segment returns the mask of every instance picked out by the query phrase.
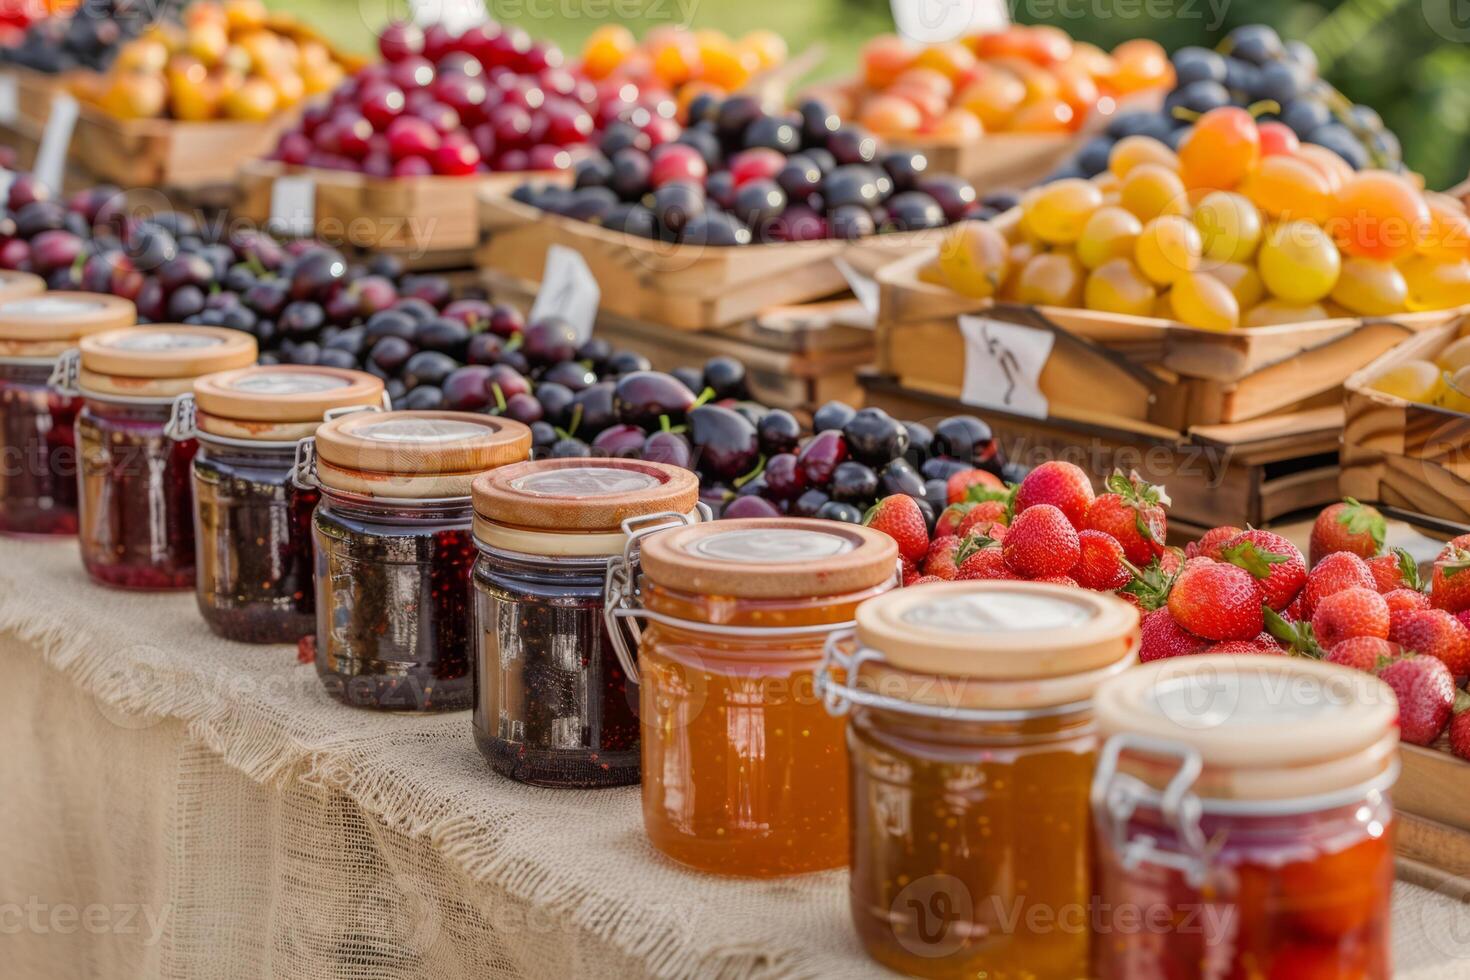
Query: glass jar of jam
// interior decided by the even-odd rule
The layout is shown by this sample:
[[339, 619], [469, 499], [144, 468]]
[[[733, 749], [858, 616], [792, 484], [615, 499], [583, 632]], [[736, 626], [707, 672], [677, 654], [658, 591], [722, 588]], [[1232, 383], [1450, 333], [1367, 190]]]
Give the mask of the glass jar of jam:
[[1397, 703], [1385, 684], [1365, 672], [1296, 658], [1213, 655], [1158, 661], [1103, 684], [1095, 700], [1099, 730], [1106, 737], [1093, 789], [1099, 875], [1095, 974], [1107, 980], [1155, 977], [1355, 978], [1385, 980], [1390, 977], [1390, 902], [1394, 876], [1390, 791], [1398, 772]]
[[867, 601], [856, 612], [855, 650], [844, 654], [849, 638], [835, 638], [818, 681], [832, 711], [849, 715], [852, 841], [850, 903], [857, 932], [870, 956], [899, 973], [933, 978], [1014, 977], [1067, 980], [1089, 975], [1091, 876], [1089, 792], [1098, 741], [1089, 700], [1098, 682], [1136, 664], [1139, 621], [1135, 608], [1110, 595], [1039, 583], [978, 581], [925, 585]]
[[655, 525], [634, 535], [642, 566], [638, 607], [626, 584], [632, 581], [627, 564], [615, 565], [609, 578], [609, 617], [645, 619], [635, 664], [624, 664], [640, 681], [644, 825], [653, 847], [682, 864], [713, 873], [750, 877], [772, 877], [839, 867], [848, 861], [847, 778], [843, 744], [844, 720], [828, 715], [813, 687], [825, 643], [833, 632], [849, 628], [857, 605], [892, 588], [896, 582], [897, 545], [884, 533], [830, 521], [779, 518], [731, 520], [668, 529]]
[[605, 459], [551, 459], [503, 467], [475, 479], [475, 538], [480, 554], [475, 569], [475, 699], [473, 726], [477, 745], [496, 771], [517, 781], [550, 786], [592, 787], [634, 784], [639, 781], [639, 729], [636, 688], [620, 666], [604, 618], [605, 584], [610, 563], [624, 551], [623, 521], [659, 514], [697, 520], [698, 479], [690, 470], [657, 463], [613, 458]]
[[191, 391], [196, 377], [252, 364], [258, 354], [254, 337], [229, 328], [173, 325], [154, 325], [105, 332], [82, 338], [77, 359], [68, 357], [58, 373], [71, 376], [84, 401], [76, 423], [80, 465], [79, 498], [81, 554], [85, 568], [94, 580], [108, 586], [146, 590], [193, 589], [196, 575], [190, 466], [198, 444], [191, 436], [170, 427], [177, 400]]
[[317, 489], [293, 479], [297, 442], [312, 435], [325, 416], [351, 409], [383, 405], [384, 383], [367, 373], [322, 367], [258, 366], [208, 376], [194, 381], [192, 434], [200, 444], [193, 462], [198, 607], [212, 631], [228, 639], [256, 643], [295, 642], [315, 631], [311, 517], [319, 495]]
[[437, 711], [469, 708], [472, 703], [469, 608], [474, 560], [472, 480], [485, 471], [527, 459], [531, 441], [530, 428], [511, 420], [472, 413], [433, 412], [352, 413], [323, 423], [312, 440], [303, 443], [302, 471], [322, 492], [314, 517], [317, 671], [331, 696], [351, 705], [398, 711]]
[[36, 536], [73, 535], [77, 528], [77, 466], [74, 423], [81, 399], [49, 385], [58, 357], [86, 334], [130, 325], [136, 320], [132, 304], [120, 299], [76, 293], [56, 293], [39, 297], [45, 286], [39, 278], [22, 273], [0, 274], [0, 534]]

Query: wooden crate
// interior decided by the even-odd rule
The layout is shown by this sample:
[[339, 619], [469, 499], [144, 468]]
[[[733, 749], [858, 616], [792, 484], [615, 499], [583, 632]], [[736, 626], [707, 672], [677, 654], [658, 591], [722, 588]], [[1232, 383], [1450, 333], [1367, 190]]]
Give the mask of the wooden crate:
[[880, 368], [910, 387], [958, 397], [963, 388], [966, 355], [958, 317], [973, 314], [1048, 331], [1057, 339], [1040, 381], [1054, 417], [1090, 420], [1109, 415], [1116, 422], [1146, 422], [1186, 433], [1194, 425], [1231, 423], [1336, 404], [1347, 376], [1414, 334], [1458, 317], [1460, 311], [1407, 314], [1390, 318], [1347, 318], [1219, 332], [1195, 329], [1165, 320], [1068, 308], [1036, 307], [974, 299], [922, 279], [919, 274], [934, 254], [907, 255], [877, 273], [880, 295], [878, 338]]
[[481, 195], [481, 221], [488, 240], [478, 253], [478, 264], [523, 281], [539, 282], [549, 248], [556, 243], [579, 251], [602, 288], [602, 308], [616, 315], [684, 330], [715, 329], [750, 320], [767, 308], [804, 303], [845, 293], [848, 285], [832, 260], [842, 258], [867, 275], [907, 253], [932, 248], [941, 238], [942, 230], [874, 236], [859, 242], [830, 241], [760, 244], [732, 247], [672, 245], [604, 229], [598, 225], [548, 213], [502, 196]]
[[1453, 756], [1444, 746], [1426, 747], [1403, 745], [1400, 751], [1403, 770], [1393, 793], [1394, 803], [1400, 817], [1396, 831], [1396, 847], [1400, 856], [1458, 878], [1470, 878], [1470, 763]]
[[1339, 498], [1337, 446], [1342, 424], [1341, 408], [1332, 406], [1264, 419], [1198, 428], [1190, 436], [1140, 421], [1130, 425], [1059, 418], [1041, 420], [968, 406], [951, 397], [906, 387], [891, 376], [872, 375], [863, 377], [867, 404], [881, 407], [897, 417], [932, 423], [952, 414], [976, 414], [989, 424], [1010, 459], [1030, 466], [1052, 459], [1070, 460], [1089, 472], [1098, 483], [1116, 469], [1136, 470], [1152, 482], [1165, 485], [1171, 497], [1170, 523], [1202, 530], [1223, 524], [1264, 526], [1305, 509], [1321, 507]]
[[1470, 327], [1470, 321], [1457, 321], [1423, 332], [1388, 352], [1347, 378], [1341, 485], [1343, 495], [1390, 505], [1400, 510], [1460, 524], [1470, 524], [1470, 416], [1441, 407], [1411, 403], [1368, 387], [1383, 372], [1410, 359], [1434, 360], [1440, 351]]
[[70, 155], [99, 180], [125, 187], [192, 190], [233, 186], [241, 160], [263, 156], [271, 152], [282, 134], [296, 122], [296, 114], [285, 114], [264, 122], [220, 121], [185, 122], [166, 119], [119, 119], [83, 100], [73, 134]]

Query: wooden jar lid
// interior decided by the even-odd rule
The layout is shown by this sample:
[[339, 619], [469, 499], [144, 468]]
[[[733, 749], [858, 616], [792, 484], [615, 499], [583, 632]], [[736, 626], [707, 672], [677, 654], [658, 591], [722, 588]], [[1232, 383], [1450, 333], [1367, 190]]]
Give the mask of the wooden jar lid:
[[699, 484], [696, 475], [685, 468], [654, 462], [617, 458], [570, 458], [538, 460], [507, 466], [479, 476], [473, 486], [476, 512], [487, 521], [528, 529], [568, 532], [616, 532], [629, 517], [666, 512], [688, 514], [698, 503]]
[[327, 411], [358, 406], [377, 406], [382, 404], [384, 386], [381, 380], [364, 372], [326, 367], [282, 365], [261, 365], [204, 376], [193, 381], [193, 390], [198, 410], [215, 421], [247, 423], [320, 423]]
[[257, 345], [253, 336], [238, 330], [220, 327], [158, 324], [114, 330], [83, 337], [80, 343], [82, 371], [89, 375], [126, 379], [160, 380], [191, 379], [204, 375], [251, 365], [257, 357]]
[[884, 533], [856, 525], [819, 519], [778, 518], [770, 519], [731, 519], [661, 531], [645, 537], [640, 544], [642, 571], [652, 583], [675, 591], [737, 598], [772, 599], [846, 595], [878, 586], [894, 578], [898, 557], [896, 542]]
[[45, 281], [40, 277], [31, 273], [9, 270], [0, 270], [0, 306], [21, 299], [38, 295], [46, 291]]
[[[0, 340], [29, 344], [59, 343], [74, 346], [78, 340], [89, 335], [131, 326], [136, 322], [136, 310], [132, 303], [124, 299], [103, 294], [63, 291], [24, 293], [14, 296], [7, 292], [11, 279], [0, 280]], [[8, 276], [24, 275], [11, 272]]]
[[881, 653], [888, 663], [899, 669], [933, 675], [1001, 681], [1031, 680], [1065, 677], [1104, 669], [1136, 653], [1139, 634], [1139, 616], [1136, 608], [1113, 596], [1059, 585], [1006, 581], [967, 581], [931, 584], [892, 592], [861, 604], [856, 614], [858, 642]]
[[473, 413], [401, 411], [397, 412], [349, 414], [323, 423], [315, 434], [318, 475], [324, 485], [354, 493], [408, 498], [467, 497], [475, 477], [488, 470], [525, 460], [531, 447], [531, 429], [517, 421]]

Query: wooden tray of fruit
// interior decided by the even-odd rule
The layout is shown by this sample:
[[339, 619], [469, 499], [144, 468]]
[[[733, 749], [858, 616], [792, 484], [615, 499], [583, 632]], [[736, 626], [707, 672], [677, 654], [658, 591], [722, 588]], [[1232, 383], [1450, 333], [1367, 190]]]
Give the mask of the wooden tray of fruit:
[[859, 272], [868, 275], [909, 252], [930, 250], [940, 239], [943, 229], [875, 235], [854, 242], [829, 239], [808, 242], [760, 243], [727, 247], [674, 245], [605, 229], [599, 225], [549, 213], [496, 194], [481, 194], [481, 228], [490, 236], [478, 254], [478, 264], [530, 284], [541, 280], [549, 247], [557, 244], [579, 251], [601, 287], [601, 308], [618, 315], [683, 330], [717, 329], [751, 319], [765, 309], [817, 300], [847, 291], [847, 281], [832, 260], [842, 258]]
[[13, 84], [15, 91], [15, 118], [11, 126], [18, 134], [32, 140], [39, 138], [50, 115], [52, 100], [57, 93], [67, 91], [91, 74], [82, 70], [56, 74], [47, 74], [22, 65], [7, 65], [0, 69], [0, 74], [13, 80], [3, 84]]
[[1461, 370], [1470, 364], [1470, 322], [1462, 318], [1421, 333], [1388, 352], [1346, 379], [1342, 485], [1344, 495], [1380, 502], [1402, 510], [1462, 524], [1470, 523], [1470, 413], [1470, 370]]

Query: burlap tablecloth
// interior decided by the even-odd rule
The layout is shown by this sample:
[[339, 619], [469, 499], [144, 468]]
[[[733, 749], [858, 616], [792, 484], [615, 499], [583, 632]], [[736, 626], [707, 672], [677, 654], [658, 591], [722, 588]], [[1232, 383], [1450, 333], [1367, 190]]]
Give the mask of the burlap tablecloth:
[[[491, 775], [472, 743], [467, 712], [426, 718], [351, 710], [330, 701], [292, 648], [235, 645], [213, 638], [195, 613], [192, 595], [130, 595], [88, 585], [72, 544], [0, 541], [0, 974], [9, 978], [403, 978], [619, 976], [848, 977], [887, 975], [863, 956], [849, 925], [843, 872], [753, 884], [689, 873], [656, 856], [643, 837], [636, 790], [569, 792], [523, 787]], [[1397, 975], [1419, 980], [1470, 976], [1470, 909], [1449, 896], [1400, 883], [1396, 911]]]

